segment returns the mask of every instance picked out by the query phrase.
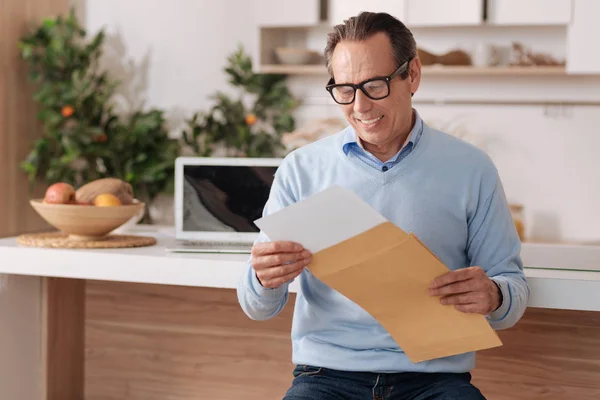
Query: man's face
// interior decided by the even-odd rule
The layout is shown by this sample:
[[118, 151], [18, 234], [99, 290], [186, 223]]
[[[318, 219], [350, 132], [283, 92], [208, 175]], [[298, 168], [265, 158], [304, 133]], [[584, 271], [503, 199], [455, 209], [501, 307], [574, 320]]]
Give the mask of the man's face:
[[[390, 93], [388, 97], [378, 100], [373, 100], [365, 95], [361, 90], [357, 90], [354, 102], [348, 105], [340, 105], [347, 120], [354, 128], [361, 141], [377, 146], [383, 146], [392, 143], [405, 135], [412, 125], [412, 110], [411, 93], [416, 92], [420, 81], [420, 63], [418, 59], [413, 59], [410, 64], [411, 75], [404, 80], [399, 76], [390, 81]], [[382, 77], [391, 75], [399, 66], [393, 57], [390, 40], [385, 33], [378, 33], [364, 41], [341, 41], [336, 47], [332, 56], [331, 63], [335, 84], [352, 83], [357, 84], [374, 77]]]

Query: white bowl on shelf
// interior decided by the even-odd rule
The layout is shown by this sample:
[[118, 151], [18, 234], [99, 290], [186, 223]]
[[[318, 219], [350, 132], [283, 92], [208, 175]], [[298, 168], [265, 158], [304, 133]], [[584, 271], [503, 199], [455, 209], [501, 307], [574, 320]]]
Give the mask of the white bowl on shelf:
[[276, 47], [275, 50], [275, 54], [278, 60], [281, 64], [300, 65], [305, 65], [310, 63], [315, 60], [318, 55], [316, 51], [305, 49], [300, 48], [280, 47]]

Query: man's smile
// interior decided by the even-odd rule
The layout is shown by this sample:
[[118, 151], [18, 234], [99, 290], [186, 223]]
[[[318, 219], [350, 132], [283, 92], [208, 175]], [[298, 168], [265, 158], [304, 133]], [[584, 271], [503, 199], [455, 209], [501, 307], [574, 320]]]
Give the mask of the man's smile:
[[358, 121], [365, 125], [373, 125], [379, 121], [385, 116], [382, 115], [380, 116], [375, 118], [369, 119], [362, 119], [356, 118]]

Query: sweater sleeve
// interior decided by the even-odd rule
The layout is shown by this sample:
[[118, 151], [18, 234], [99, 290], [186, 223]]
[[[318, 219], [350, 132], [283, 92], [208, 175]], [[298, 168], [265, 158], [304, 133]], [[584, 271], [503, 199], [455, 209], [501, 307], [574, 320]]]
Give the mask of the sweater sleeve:
[[[255, 272], [251, 265], [252, 257], [250, 257], [246, 263], [245, 271], [239, 279], [237, 287], [237, 296], [242, 309], [249, 318], [256, 320], [266, 320], [274, 317], [279, 314], [286, 304], [288, 299], [289, 293], [288, 289], [289, 285], [292, 281], [286, 283], [276, 288], [267, 288], [263, 287], [256, 276]], [[282, 163], [276, 173], [269, 197], [263, 211], [263, 216], [273, 213], [295, 202], [290, 186], [287, 182], [284, 163]], [[254, 243], [270, 241], [264, 232], [260, 232]]]
[[525, 312], [530, 293], [530, 289], [523, 271], [523, 265], [520, 256], [521, 243], [512, 218], [501, 181], [494, 168], [495, 176], [486, 176], [488, 182], [493, 182], [491, 193], [479, 196], [483, 201], [479, 202], [475, 211], [469, 222], [469, 241], [467, 247], [467, 254], [471, 266], [481, 266], [490, 278], [498, 285], [502, 295], [502, 301], [501, 306], [487, 317], [492, 327], [497, 330], [509, 328], [516, 324]]

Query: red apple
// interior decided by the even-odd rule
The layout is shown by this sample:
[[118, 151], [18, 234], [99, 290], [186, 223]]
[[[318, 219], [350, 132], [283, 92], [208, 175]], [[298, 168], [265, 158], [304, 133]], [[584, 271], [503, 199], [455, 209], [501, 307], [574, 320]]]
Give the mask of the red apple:
[[60, 182], [52, 185], [47, 189], [44, 198], [44, 202], [54, 204], [74, 204], [76, 200], [75, 197], [76, 192], [74, 188], [69, 184]]

